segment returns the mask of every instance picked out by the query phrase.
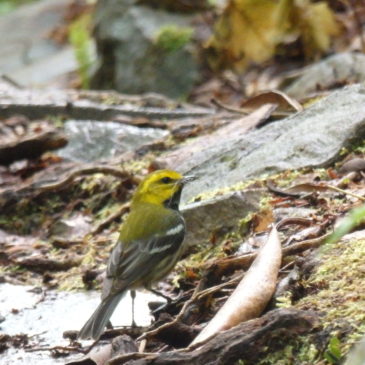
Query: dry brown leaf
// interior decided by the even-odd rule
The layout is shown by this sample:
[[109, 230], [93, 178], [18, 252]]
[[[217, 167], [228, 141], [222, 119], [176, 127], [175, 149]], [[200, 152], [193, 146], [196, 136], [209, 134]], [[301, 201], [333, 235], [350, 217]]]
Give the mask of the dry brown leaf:
[[256, 109], [260, 106], [266, 104], [274, 104], [278, 105], [278, 110], [285, 111], [295, 111], [299, 112], [303, 110], [303, 108], [300, 103], [283, 92], [276, 90], [268, 90], [270, 91], [265, 91], [258, 94], [242, 102], [240, 106], [245, 109]]
[[226, 302], [209, 323], [195, 339], [191, 345], [194, 345], [205, 341], [213, 336], [220, 331], [226, 330], [242, 322], [259, 316], [265, 308], [275, 291], [277, 278], [281, 263], [282, 255], [282, 249], [277, 230], [274, 226], [266, 243], [260, 250], [255, 260], [246, 274], [232, 294]]
[[215, 34], [209, 41], [207, 46], [216, 50], [218, 55], [216, 58], [218, 68], [220, 63], [233, 66], [238, 69], [243, 69], [249, 60], [257, 62], [263, 62], [269, 59], [273, 54], [284, 23], [281, 21], [283, 17], [283, 7], [280, 5], [288, 0], [280, 0], [279, 3], [269, 0], [231, 0], [228, 3], [222, 15], [215, 25]]
[[311, 183], [307, 182], [309, 183], [304, 183], [298, 184], [284, 190], [284, 192], [293, 193], [309, 193], [323, 191], [327, 191], [331, 188], [327, 185], [322, 183], [322, 184]]
[[340, 173], [347, 173], [355, 171], [361, 171], [365, 170], [365, 160], [362, 158], [354, 158], [352, 159], [347, 161], [343, 164], [339, 170]]

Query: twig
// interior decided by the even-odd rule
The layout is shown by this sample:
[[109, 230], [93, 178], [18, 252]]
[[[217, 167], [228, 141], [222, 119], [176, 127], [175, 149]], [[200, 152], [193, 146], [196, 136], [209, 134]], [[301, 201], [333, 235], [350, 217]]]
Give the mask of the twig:
[[230, 112], [247, 115], [250, 114], [250, 111], [242, 109], [229, 106], [225, 104], [214, 98], [212, 98], [211, 101], [212, 104], [220, 108]]
[[81, 348], [82, 347], [70, 346], [55, 346], [51, 347], [41, 347], [29, 349], [24, 350], [27, 352], [50, 351], [73, 351], [82, 353], [86, 354], [86, 351]]
[[37, 187], [38, 183], [32, 185], [28, 188], [36, 188], [42, 192], [47, 191], [53, 191], [61, 189], [67, 187], [76, 178], [83, 175], [94, 174], [99, 173], [111, 175], [120, 178], [124, 179], [130, 177], [130, 174], [124, 170], [118, 168], [107, 166], [101, 166], [95, 165], [97, 166], [90, 166], [80, 169], [72, 171], [68, 176], [62, 180], [58, 182], [45, 185], [40, 185], [42, 186]]
[[83, 175], [99, 173], [111, 175], [121, 179], [132, 178], [132, 177], [127, 171], [117, 168], [109, 166], [98, 166], [100, 165], [92, 166], [93, 165], [71, 171], [67, 176], [60, 181], [53, 183], [45, 184], [45, 182], [39, 182], [33, 183], [27, 186], [12, 190], [13, 189], [8, 189], [1, 192], [0, 197], [0, 206], [5, 205], [10, 202], [14, 199], [18, 199], [20, 197], [25, 197], [33, 193], [53, 192], [58, 190], [63, 189], [70, 185], [76, 178]]
[[307, 250], [307, 249], [316, 248], [325, 243], [327, 239], [331, 236], [332, 232], [329, 232], [319, 237], [312, 239], [305, 240], [291, 245], [287, 247], [283, 248], [283, 256], [287, 256], [291, 255]]
[[129, 353], [120, 355], [113, 358], [108, 361], [108, 364], [111, 365], [123, 364], [130, 360], [143, 359], [152, 359], [158, 356], [158, 353], [148, 353], [136, 352], [132, 352], [134, 353]]
[[[246, 254], [241, 256], [235, 257], [229, 257], [221, 260], [217, 262], [211, 262], [205, 265], [204, 266], [210, 271], [215, 271], [219, 274], [224, 274], [227, 270], [244, 269], [248, 268], [257, 256], [257, 252]], [[315, 248], [322, 244], [330, 237], [331, 233], [327, 233], [319, 237], [302, 241], [284, 248], [283, 249], [283, 257], [295, 254], [304, 251], [308, 249]]]
[[349, 195], [363, 201], [365, 201], [365, 197], [363, 197], [359, 195], [353, 193], [342, 189], [332, 185], [327, 184], [326, 187], [337, 192], [338, 192], [342, 193], [346, 195]]
[[185, 302], [182, 308], [179, 313], [174, 319], [173, 321], [164, 324], [160, 326], [153, 330], [148, 331], [144, 333], [138, 338], [137, 337], [137, 341], [144, 340], [144, 339], [156, 336], [159, 332], [174, 325], [175, 324], [181, 319], [189, 305], [193, 303], [196, 298], [195, 294], [193, 294], [193, 295], [190, 299]]
[[195, 291], [190, 299], [185, 302], [182, 308], [179, 313], [174, 319], [173, 321], [164, 324], [160, 326], [153, 330], [146, 332], [140, 336], [137, 340], [143, 340], [150, 337], [156, 336], [160, 331], [170, 327], [177, 323], [184, 315], [188, 307], [195, 301], [201, 299], [206, 296], [214, 293], [220, 290], [225, 287], [229, 286], [238, 282], [241, 280], [244, 274], [240, 274], [227, 282], [211, 287], [201, 291]]
[[108, 217], [103, 221], [94, 229], [91, 232], [92, 235], [98, 234], [99, 233], [108, 226], [114, 221], [121, 216], [125, 214], [128, 210], [130, 206], [130, 204], [129, 203], [125, 203], [115, 212]]

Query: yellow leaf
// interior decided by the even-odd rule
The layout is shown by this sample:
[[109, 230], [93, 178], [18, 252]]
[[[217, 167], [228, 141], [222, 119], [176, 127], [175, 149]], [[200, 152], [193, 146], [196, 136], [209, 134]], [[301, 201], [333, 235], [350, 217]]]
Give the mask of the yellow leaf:
[[296, 8], [293, 23], [298, 25], [298, 29], [303, 40], [305, 53], [308, 57], [319, 51], [323, 52], [329, 49], [331, 36], [336, 36], [339, 32], [339, 27], [331, 10], [330, 10], [326, 2], [320, 2], [312, 4], [309, 0], [296, 0], [295, 5]]
[[311, 0], [229, 0], [222, 14], [215, 25], [213, 37], [209, 40], [207, 46], [210, 52], [210, 61], [214, 68], [231, 68], [241, 71], [251, 62], [262, 63], [270, 59], [275, 53], [277, 46], [288, 39], [294, 40], [301, 37], [304, 48], [304, 53], [310, 56], [325, 51], [329, 48], [331, 37], [339, 33], [339, 29], [333, 14], [325, 2], [312, 3]]
[[231, 0], [228, 3], [215, 27], [215, 33], [213, 37], [209, 42], [209, 46], [214, 48], [219, 59], [218, 64], [225, 65], [231, 65], [239, 69], [245, 66], [248, 61], [263, 62], [271, 58], [275, 50], [278, 40], [281, 39], [282, 27], [283, 22], [281, 18], [283, 11], [282, 3], [288, 3], [288, 0]]

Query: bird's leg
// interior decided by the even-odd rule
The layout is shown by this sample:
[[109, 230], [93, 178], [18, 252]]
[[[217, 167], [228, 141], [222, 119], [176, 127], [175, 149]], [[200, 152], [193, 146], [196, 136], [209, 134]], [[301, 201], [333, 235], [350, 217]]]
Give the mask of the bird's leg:
[[134, 306], [136, 294], [136, 291], [134, 290], [130, 290], [130, 294], [132, 299], [132, 322], [131, 326], [134, 328], [135, 327], [137, 327], [136, 323], [134, 319]]
[[109, 329], [113, 329], [113, 326], [110, 320], [109, 319], [106, 325], [106, 328]]

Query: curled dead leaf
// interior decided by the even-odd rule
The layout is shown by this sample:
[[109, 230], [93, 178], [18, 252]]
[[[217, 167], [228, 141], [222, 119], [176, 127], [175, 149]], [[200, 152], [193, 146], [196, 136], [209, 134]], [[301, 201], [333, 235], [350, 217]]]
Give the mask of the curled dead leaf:
[[205, 341], [213, 336], [217, 333], [235, 326], [240, 323], [259, 316], [262, 312], [271, 298], [275, 290], [277, 278], [281, 263], [282, 255], [282, 249], [277, 230], [274, 226], [266, 243], [260, 250], [256, 258], [248, 271], [230, 297], [209, 323], [195, 339], [191, 345], [195, 345]]
[[339, 170], [340, 173], [346, 173], [356, 171], [360, 171], [365, 170], [365, 160], [361, 158], [354, 158], [350, 160], [345, 162], [341, 167]]
[[283, 92], [276, 90], [268, 90], [270, 91], [265, 91], [258, 94], [242, 102], [240, 106], [246, 110], [251, 109], [256, 109], [262, 105], [267, 104], [276, 104], [278, 107], [276, 111], [299, 112], [303, 110], [303, 108], [300, 103]]

